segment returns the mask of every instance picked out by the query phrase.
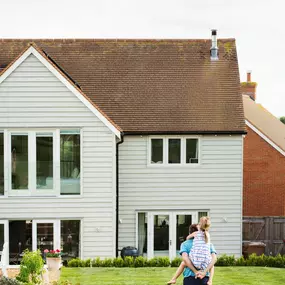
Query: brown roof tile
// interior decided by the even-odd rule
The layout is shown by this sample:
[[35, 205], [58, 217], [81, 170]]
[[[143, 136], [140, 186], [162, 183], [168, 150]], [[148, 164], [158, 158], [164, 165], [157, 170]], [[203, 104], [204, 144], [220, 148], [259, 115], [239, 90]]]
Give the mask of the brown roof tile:
[[80, 85], [82, 91], [113, 121], [126, 133], [166, 133], [187, 132], [191, 133], [224, 132], [245, 132], [245, 127], [237, 58], [235, 43], [233, 39], [219, 40], [219, 61], [210, 61], [210, 40], [87, 40], [70, 40], [66, 39], [52, 40], [39, 40], [35, 39], [19, 40], [5, 40], [0, 40], [0, 66], [6, 65], [12, 62], [25, 48], [32, 41], [47, 54]]

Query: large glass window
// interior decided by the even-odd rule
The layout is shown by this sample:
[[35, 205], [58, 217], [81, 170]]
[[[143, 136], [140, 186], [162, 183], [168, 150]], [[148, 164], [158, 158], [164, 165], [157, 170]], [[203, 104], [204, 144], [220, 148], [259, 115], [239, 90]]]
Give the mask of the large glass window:
[[79, 257], [80, 246], [80, 221], [78, 220], [62, 220], [61, 223], [61, 247], [63, 251], [63, 255], [62, 257], [64, 261], [66, 261], [73, 258]]
[[53, 189], [53, 138], [53, 134], [45, 133], [40, 133], [36, 135], [36, 157], [37, 179], [37, 189]]
[[0, 195], [4, 195], [4, 134], [0, 132]]
[[186, 163], [198, 163], [198, 139], [186, 139]]
[[61, 182], [61, 194], [66, 195], [66, 194], [73, 195], [80, 194], [80, 174], [81, 176], [80, 169], [80, 133], [73, 133], [69, 131], [62, 131], [60, 137], [60, 156], [61, 176], [60, 174]]
[[28, 135], [26, 134], [12, 134], [11, 139], [11, 161], [12, 189], [28, 189], [29, 187], [28, 170]]
[[144, 255], [147, 253], [147, 213], [138, 213], [138, 247], [139, 255], [143, 256]]
[[11, 265], [15, 265], [20, 264], [23, 254], [24, 250], [27, 249], [32, 250], [32, 221], [30, 220], [19, 220], [17, 221], [10, 221], [9, 224], [9, 262]]
[[173, 164], [177, 163], [181, 163], [181, 139], [169, 139], [168, 142], [168, 163]]
[[151, 163], [163, 163], [163, 139], [151, 139]]

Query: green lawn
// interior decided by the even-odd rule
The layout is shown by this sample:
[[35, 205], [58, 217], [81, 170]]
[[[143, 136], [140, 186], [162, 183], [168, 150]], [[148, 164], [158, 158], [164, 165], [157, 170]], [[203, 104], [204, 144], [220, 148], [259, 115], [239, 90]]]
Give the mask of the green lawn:
[[[157, 285], [165, 284], [170, 278], [175, 271], [175, 268], [63, 268], [61, 278], [62, 281], [67, 280], [73, 284], [88, 285], [96, 284], [101, 285]], [[257, 267], [216, 267], [215, 270], [216, 270], [213, 284], [218, 285], [244, 284], [251, 285], [277, 285], [285, 284], [285, 269]], [[180, 277], [176, 285], [182, 285], [182, 277]]]

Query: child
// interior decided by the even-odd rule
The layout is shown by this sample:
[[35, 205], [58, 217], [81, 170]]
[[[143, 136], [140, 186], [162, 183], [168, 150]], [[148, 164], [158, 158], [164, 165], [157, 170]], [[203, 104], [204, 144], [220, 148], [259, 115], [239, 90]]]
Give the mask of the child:
[[[208, 230], [210, 226], [210, 219], [207, 217], [201, 217], [199, 225], [194, 224], [189, 227], [189, 234], [186, 239], [188, 240], [194, 238], [193, 246], [189, 255], [191, 261], [195, 267], [199, 270], [205, 270], [211, 261], [210, 248], [210, 236]], [[176, 279], [182, 274], [186, 264], [182, 261], [174, 276], [167, 284], [176, 284]], [[212, 279], [214, 271], [214, 267], [210, 271], [210, 278], [208, 284], [212, 284]], [[196, 244], [195, 242], [196, 236], [197, 237]], [[202, 249], [202, 255], [200, 250]], [[207, 249], [207, 253], [206, 250], [204, 250]]]

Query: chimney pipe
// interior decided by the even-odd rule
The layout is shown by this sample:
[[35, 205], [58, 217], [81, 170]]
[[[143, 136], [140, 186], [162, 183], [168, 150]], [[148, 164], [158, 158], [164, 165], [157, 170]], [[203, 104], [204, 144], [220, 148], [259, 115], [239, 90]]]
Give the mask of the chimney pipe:
[[251, 81], [251, 71], [247, 71], [247, 81], [245, 82], [241, 82], [241, 91], [243, 95], [247, 95], [248, 96], [253, 100], [255, 101], [256, 99], [256, 91], [257, 83]]
[[217, 35], [217, 31], [218, 30], [215, 29], [211, 30], [212, 34], [212, 44], [210, 52], [211, 56], [211, 60], [218, 60], [218, 52]]
[[247, 72], [247, 82], [251, 82], [251, 70], [250, 70], [248, 71]]

